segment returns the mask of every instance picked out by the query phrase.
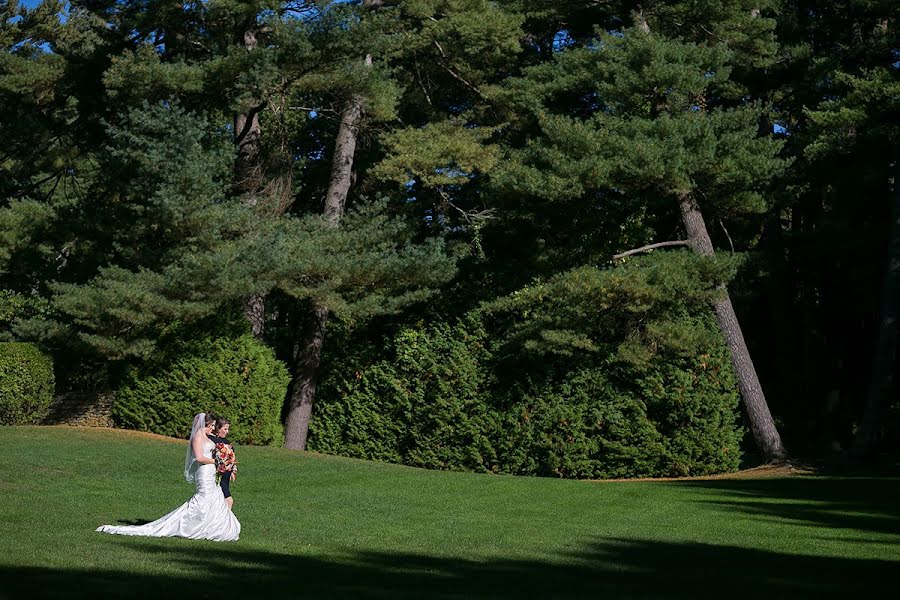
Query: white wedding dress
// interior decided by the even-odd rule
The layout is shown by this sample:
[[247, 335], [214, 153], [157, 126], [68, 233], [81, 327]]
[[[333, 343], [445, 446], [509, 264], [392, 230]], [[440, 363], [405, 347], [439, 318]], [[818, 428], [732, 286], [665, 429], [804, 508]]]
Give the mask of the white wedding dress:
[[[193, 479], [196, 485], [196, 492], [188, 501], [176, 509], [155, 521], [137, 526], [121, 526], [103, 525], [95, 531], [122, 535], [156, 537], [178, 537], [219, 541], [233, 541], [239, 539], [241, 525], [227, 505], [221, 488], [215, 481], [215, 466], [211, 464], [200, 464], [195, 462], [192, 467], [196, 469]], [[203, 455], [210, 459], [215, 445], [211, 440], [205, 439], [203, 447]]]

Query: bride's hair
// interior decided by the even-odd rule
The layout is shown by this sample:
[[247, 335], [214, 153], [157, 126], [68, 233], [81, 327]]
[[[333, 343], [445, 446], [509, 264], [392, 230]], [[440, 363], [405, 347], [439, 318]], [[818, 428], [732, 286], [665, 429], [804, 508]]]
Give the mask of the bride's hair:
[[[213, 413], [206, 412], [205, 415], [205, 427], [218, 422], [219, 417]], [[214, 427], [218, 428], [218, 425], [214, 425]]]

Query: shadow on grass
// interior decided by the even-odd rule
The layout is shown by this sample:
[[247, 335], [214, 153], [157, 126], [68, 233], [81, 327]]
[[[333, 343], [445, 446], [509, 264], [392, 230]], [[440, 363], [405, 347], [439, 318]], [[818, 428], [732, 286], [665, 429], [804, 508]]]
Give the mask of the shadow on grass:
[[676, 484], [692, 488], [709, 490], [711, 498], [700, 502], [717, 505], [729, 512], [736, 511], [765, 518], [799, 521], [814, 526], [843, 529], [850, 529], [880, 534], [900, 534], [900, 477], [857, 477], [800, 477], [796, 478], [693, 481]]
[[137, 526], [144, 525], [153, 521], [150, 519], [143, 519], [137, 518], [135, 519], [118, 519], [117, 522], [121, 525]]
[[422, 598], [562, 598], [645, 597], [686, 598], [707, 597], [859, 597], [891, 589], [899, 563], [883, 560], [816, 557], [693, 543], [663, 543], [605, 539], [555, 561], [515, 560], [474, 561], [408, 554], [358, 553], [332, 560], [240, 549], [239, 545], [203, 546], [185, 541], [184, 547], [161, 546], [149, 541], [122, 540], [117, 542], [152, 556], [152, 562], [182, 565], [187, 576], [154, 576], [152, 567], [129, 573], [101, 568], [91, 571], [42, 568], [0, 568], [0, 597], [12, 600], [28, 598], [162, 598], [166, 600], [185, 598]]

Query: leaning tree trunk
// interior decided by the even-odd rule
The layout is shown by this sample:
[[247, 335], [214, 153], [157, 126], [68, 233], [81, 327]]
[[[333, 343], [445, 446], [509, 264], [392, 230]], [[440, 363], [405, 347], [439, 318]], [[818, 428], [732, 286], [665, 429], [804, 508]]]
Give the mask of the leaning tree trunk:
[[893, 384], [893, 370], [897, 351], [898, 321], [900, 314], [900, 160], [894, 161], [891, 226], [886, 269], [881, 304], [881, 314], [872, 363], [871, 378], [863, 417], [860, 428], [856, 435], [851, 453], [856, 458], [863, 458], [872, 453], [879, 436], [884, 414]]
[[[234, 115], [234, 142], [237, 150], [234, 166], [234, 190], [244, 196], [244, 202], [249, 206], [255, 207], [258, 202], [258, 196], [263, 179], [261, 159], [262, 151], [261, 127], [258, 115], [264, 103], [257, 101], [245, 110]], [[243, 313], [251, 328], [252, 333], [257, 339], [261, 339], [264, 333], [265, 303], [265, 294], [251, 294], [243, 300]], [[258, 45], [256, 22], [255, 18], [246, 22], [237, 35], [237, 43], [243, 45], [248, 52], [256, 49]]]
[[[327, 308], [313, 300], [294, 365], [285, 426], [285, 448], [305, 450], [308, 436], [309, 425], [312, 415], [322, 349], [329, 312]], [[330, 225], [336, 227], [341, 223], [353, 177], [353, 167], [359, 127], [363, 112], [364, 98], [355, 94], [345, 105], [337, 136], [329, 184], [323, 214]], [[366, 56], [366, 64], [371, 67], [372, 61], [371, 56]]]
[[[741, 395], [755, 441], [765, 460], [771, 462], [785, 459], [787, 454], [773, 420], [729, 296], [726, 287], [722, 286], [720, 290], [721, 294], [714, 304], [716, 319], [730, 351], [732, 361], [738, 380]], [[679, 205], [689, 241], [694, 251], [703, 256], [713, 256], [714, 250], [702, 214], [691, 193], [684, 193], [679, 198]]]

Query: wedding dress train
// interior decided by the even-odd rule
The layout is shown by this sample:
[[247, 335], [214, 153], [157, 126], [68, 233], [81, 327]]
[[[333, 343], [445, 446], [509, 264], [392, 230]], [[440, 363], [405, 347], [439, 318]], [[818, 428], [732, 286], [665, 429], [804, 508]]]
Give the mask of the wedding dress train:
[[[95, 531], [122, 535], [156, 537], [178, 537], [219, 541], [233, 541], [238, 539], [241, 527], [239, 522], [227, 506], [221, 487], [215, 483], [215, 466], [211, 464], [202, 464], [194, 463], [196, 470], [194, 477], [196, 492], [187, 502], [164, 516], [152, 522], [136, 526], [121, 526], [103, 525]], [[205, 440], [202, 453], [208, 458], [212, 458], [212, 451], [215, 446], [211, 440]]]

